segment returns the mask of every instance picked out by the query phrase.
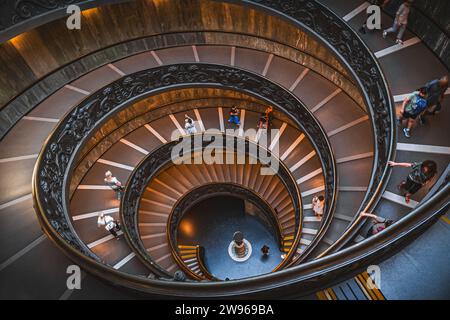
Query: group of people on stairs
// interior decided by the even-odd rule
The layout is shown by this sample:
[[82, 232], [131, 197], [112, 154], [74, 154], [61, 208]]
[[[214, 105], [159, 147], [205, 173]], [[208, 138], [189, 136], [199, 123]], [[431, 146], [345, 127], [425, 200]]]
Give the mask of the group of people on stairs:
[[431, 81], [406, 98], [404, 100], [401, 107], [399, 116], [397, 120], [397, 123], [402, 126], [405, 137], [410, 138], [412, 129], [420, 122], [423, 126], [426, 122], [426, 117], [440, 113], [445, 96], [449, 83], [448, 76], [443, 76], [443, 77]]

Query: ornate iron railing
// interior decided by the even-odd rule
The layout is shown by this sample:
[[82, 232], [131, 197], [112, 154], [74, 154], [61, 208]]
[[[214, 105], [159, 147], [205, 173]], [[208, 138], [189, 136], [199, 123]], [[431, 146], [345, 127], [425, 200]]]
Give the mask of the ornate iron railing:
[[68, 16], [67, 9], [68, 5], [76, 5], [82, 10], [93, 8], [106, 4], [111, 4], [132, 1], [130, 0], [45, 0], [10, 0], [6, 1], [2, 1], [0, 5], [0, 44], [30, 29], [60, 18]]
[[292, 93], [255, 74], [231, 67], [206, 64], [179, 64], [181, 65], [164, 66], [135, 73], [120, 79], [91, 95], [69, 113], [54, 130], [48, 139], [39, 156], [33, 177], [33, 193], [37, 211], [41, 221], [51, 238], [57, 238], [64, 248], [71, 247], [69, 251], [75, 250], [95, 261], [100, 261], [78, 237], [70, 222], [69, 211], [69, 191], [68, 187], [75, 165], [75, 160], [87, 141], [94, 133], [109, 117], [136, 101], [152, 94], [176, 88], [194, 87], [198, 86], [222, 88], [236, 90], [255, 96], [287, 114], [302, 130], [314, 146], [322, 163], [325, 183], [325, 212], [332, 212], [335, 202], [337, 182], [335, 178], [336, 166], [329, 142], [324, 131], [310, 112]]
[[[230, 2], [244, 3], [256, 9], [263, 9], [272, 14], [283, 18], [316, 36], [336, 55], [354, 76], [369, 108], [369, 114], [374, 132], [374, 160], [371, 178], [367, 190], [366, 194], [358, 211], [370, 211], [378, 203], [385, 188], [391, 171], [387, 163], [395, 158], [396, 135], [395, 124], [395, 107], [389, 87], [376, 58], [356, 32], [335, 14], [317, 1], [305, 0], [268, 0], [240, 1], [226, 0]], [[359, 215], [355, 213], [355, 217], [346, 232], [330, 247], [319, 256], [322, 257], [341, 248], [355, 236], [364, 223], [366, 219], [358, 219]], [[323, 238], [325, 230], [321, 229], [318, 234], [318, 238]]]
[[[172, 283], [157, 280], [153, 282], [129, 275], [125, 275], [99, 263], [91, 257], [87, 249], [77, 238], [67, 219], [67, 206], [65, 202], [65, 176], [70, 177], [70, 162], [77, 150], [77, 146], [93, 127], [112, 110], [140, 95], [155, 89], [155, 85], [162, 82], [168, 87], [180, 84], [180, 79], [199, 85], [207, 85], [211, 79], [208, 72], [202, 74], [196, 66], [183, 72], [177, 69], [167, 70], [168, 74], [164, 75], [161, 69], [121, 80], [122, 88], [116, 92], [117, 82], [103, 91], [90, 97], [68, 117], [50, 138], [39, 158], [34, 176], [33, 193], [45, 230], [74, 260], [79, 261], [91, 272], [122, 285], [147, 292], [170, 296], [211, 297], [258, 295], [270, 292], [273, 297], [295, 291], [299, 294], [313, 291], [338, 280], [395, 251], [402, 245], [412, 240], [450, 206], [448, 202], [441, 208], [436, 208], [440, 202], [448, 197], [449, 185], [445, 187], [428, 201], [417, 208], [397, 223], [379, 234], [351, 247], [317, 260], [275, 273], [254, 278], [217, 284], [213, 283]], [[370, 185], [362, 207], [370, 210], [377, 202], [384, 188], [389, 175], [387, 161], [394, 157], [395, 139], [393, 102], [386, 81], [374, 56], [354, 31], [339, 18], [314, 0], [261, 0], [239, 2], [284, 18], [318, 36], [345, 64], [358, 81], [368, 105], [375, 134], [375, 163]], [[250, 93], [256, 89], [256, 95], [260, 95], [280, 106], [285, 111], [295, 113], [295, 98], [289, 97], [285, 100], [286, 93], [280, 94], [271, 83], [267, 90], [257, 82], [252, 81], [238, 72], [215, 66], [216, 70], [224, 70], [213, 82], [222, 86], [227, 86]], [[332, 250], [342, 247], [358, 229], [359, 222], [354, 224]], [[328, 170], [335, 165], [321, 159]], [[308, 120], [309, 114], [296, 120]], [[180, 72], [179, 77], [174, 77], [174, 72]], [[325, 149], [323, 142], [318, 149]], [[334, 187], [327, 182], [327, 189]], [[273, 94], [276, 99], [268, 99]], [[304, 128], [308, 129], [308, 121]]]
[[[144, 263], [152, 269], [156, 264], [151, 256], [146, 250], [139, 234], [138, 220], [140, 201], [145, 190], [152, 179], [167, 167], [173, 165], [173, 150], [180, 142], [185, 147], [189, 146], [189, 160], [196, 152], [201, 152], [217, 139], [222, 139], [220, 145], [230, 147], [232, 140], [233, 150], [224, 150], [224, 152], [236, 152], [240, 149], [239, 144], [243, 144], [245, 153], [256, 160], [260, 158], [261, 146], [256, 149], [256, 145], [247, 139], [226, 135], [218, 132], [213, 135], [206, 133], [192, 135], [183, 137], [184, 141], [173, 141], [161, 146], [144, 158], [136, 167], [127, 182], [127, 186], [121, 203], [120, 214], [128, 242]], [[177, 238], [178, 226], [186, 210], [195, 203], [203, 198], [205, 192], [210, 191], [215, 193], [227, 191], [234, 193], [238, 196], [243, 193], [248, 199], [259, 206], [265, 203], [255, 193], [242, 186], [231, 184], [210, 184], [191, 190], [188, 197], [184, 197], [174, 205], [167, 223], [167, 234], [173, 257], [186, 272], [191, 273], [184, 266], [184, 264], [177, 251]], [[289, 262], [295, 252], [301, 232], [302, 210], [301, 196], [298, 186], [289, 169], [279, 162], [276, 174], [285, 187], [292, 201], [295, 217], [295, 241], [287, 255], [274, 271], [280, 270]], [[264, 150], [264, 157], [271, 157], [268, 150]], [[271, 212], [270, 206], [266, 204], [263, 208], [265, 212], [268, 207]], [[270, 212], [270, 216], [274, 217], [276, 213]], [[157, 266], [157, 271], [162, 271], [161, 267]], [[271, 158], [278, 162], [277, 158]]]
[[212, 281], [217, 280], [209, 271], [207, 267], [205, 266], [204, 261], [205, 250], [204, 247], [200, 246], [197, 246], [196, 249], [196, 255], [198, 264], [201, 271], [207, 280], [208, 280]]

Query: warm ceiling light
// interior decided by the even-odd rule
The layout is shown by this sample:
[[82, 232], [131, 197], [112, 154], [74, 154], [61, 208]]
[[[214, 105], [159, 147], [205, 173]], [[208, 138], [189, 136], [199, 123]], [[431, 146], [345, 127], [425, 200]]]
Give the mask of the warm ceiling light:
[[98, 8], [90, 8], [92, 9], [87, 9], [82, 11], [82, 12], [84, 16], [88, 16], [93, 14], [98, 11]]
[[18, 35], [15, 37], [9, 40], [9, 41], [12, 45], [16, 47], [20, 44], [22, 36], [22, 34]]
[[188, 221], [184, 220], [180, 223], [180, 224], [179, 228], [182, 233], [190, 237], [192, 237], [194, 234], [194, 227], [192, 223]]
[[152, 2], [153, 2], [155, 6], [159, 6], [164, 3], [168, 1], [166, 0], [152, 0]]

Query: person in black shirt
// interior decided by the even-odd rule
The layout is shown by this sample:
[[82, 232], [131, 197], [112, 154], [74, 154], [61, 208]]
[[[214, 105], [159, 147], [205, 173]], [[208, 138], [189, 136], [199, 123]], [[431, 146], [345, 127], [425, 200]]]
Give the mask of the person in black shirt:
[[368, 230], [367, 237], [369, 237], [378, 233], [382, 231], [394, 223], [394, 221], [392, 220], [377, 216], [376, 215], [364, 212], [361, 212], [360, 215], [362, 217], [372, 218], [372, 225], [370, 229]]
[[268, 122], [266, 117], [265, 114], [261, 114], [260, 118], [259, 119], [257, 128], [260, 129], [267, 129], [268, 127]]
[[267, 245], [263, 245], [262, 249], [261, 247], [261, 251], [263, 255], [264, 256], [268, 256], [269, 254], [269, 247]]
[[412, 170], [406, 179], [406, 181], [402, 181], [398, 187], [400, 191], [405, 197], [405, 202], [409, 203], [411, 196], [418, 191], [434, 177], [437, 171], [437, 164], [431, 160], [427, 160], [423, 162], [403, 163], [397, 163], [390, 160], [388, 164], [393, 167], [397, 166], [406, 167], [412, 168]]
[[427, 110], [422, 114], [420, 118], [421, 124], [424, 124], [426, 116], [430, 115], [434, 115], [437, 113], [439, 113], [442, 108], [442, 103], [444, 99], [446, 90], [447, 91], [449, 83], [448, 76], [443, 76], [442, 78], [433, 80], [426, 84], [425, 87], [427, 91]]
[[267, 123], [267, 128], [272, 125], [273, 117], [273, 108], [270, 106], [266, 108], [265, 112], [265, 116]]

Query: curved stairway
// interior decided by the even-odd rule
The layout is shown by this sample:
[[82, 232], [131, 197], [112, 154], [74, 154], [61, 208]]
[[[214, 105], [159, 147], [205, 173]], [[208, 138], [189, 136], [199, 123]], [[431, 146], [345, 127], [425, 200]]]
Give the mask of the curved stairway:
[[[141, 263], [128, 249], [125, 239], [115, 240], [102, 228], [97, 228], [94, 221], [99, 213], [104, 212], [118, 218], [119, 204], [110, 188], [102, 184], [104, 173], [109, 169], [121, 181], [127, 181], [134, 167], [151, 151], [169, 141], [173, 132], [182, 128], [180, 124], [186, 113], [196, 120], [199, 132], [219, 127], [228, 128], [228, 124], [218, 123], [227, 119], [228, 108], [217, 108], [199, 108], [192, 111], [173, 114], [144, 125], [129, 134], [111, 146], [86, 174], [72, 196], [70, 209], [75, 230], [92, 251], [110, 265], [115, 266], [132, 254], [132, 260], [127, 261], [127, 266], [132, 269], [135, 263], [137, 272], [142, 273]], [[175, 203], [182, 195], [198, 186], [214, 182], [234, 183], [251, 188], [277, 210], [279, 222], [283, 230], [283, 236], [289, 236], [294, 233], [295, 222], [290, 198], [279, 180], [273, 175], [258, 175], [259, 165], [192, 165], [175, 165], [160, 173], [148, 187], [141, 203], [140, 219], [141, 233], [145, 246], [152, 254], [155, 261], [172, 274], [177, 270], [176, 264], [173, 260], [165, 231], [167, 219]], [[312, 165], [302, 170], [291, 170], [294, 178], [299, 182], [299, 187], [303, 195], [309, 196], [320, 192], [323, 188], [314, 188], [308, 178], [312, 170], [316, 184], [323, 185], [320, 164], [312, 145], [299, 130], [274, 118], [273, 128], [283, 127], [283, 132], [290, 135], [281, 134], [277, 142], [282, 150], [286, 150], [292, 143], [289, 138], [294, 137], [298, 141], [296, 145], [301, 152], [286, 154], [285, 159], [295, 163], [308, 161]], [[310, 243], [306, 237], [315, 235], [320, 219], [305, 219], [302, 228], [302, 246]], [[242, 125], [235, 133], [239, 134], [245, 132], [246, 126], [257, 123], [258, 113], [246, 110], [240, 105]], [[309, 210], [310, 206], [305, 204], [304, 208]], [[289, 160], [296, 156], [298, 160]], [[306, 175], [306, 179], [299, 181]]]
[[[52, 298], [64, 296], [65, 268], [70, 262], [58, 252], [42, 234], [33, 211], [31, 197], [31, 178], [35, 160], [44, 141], [60, 118], [87, 95], [125, 74], [162, 63], [199, 61], [229, 64], [258, 73], [288, 88], [308, 106], [327, 131], [337, 159], [340, 184], [337, 207], [333, 222], [317, 249], [317, 254], [327, 249], [339, 237], [354, 218], [369, 180], [373, 157], [373, 139], [368, 116], [357, 104], [331, 82], [296, 63], [269, 53], [240, 47], [212, 46], [199, 45], [167, 48], [120, 60], [91, 72], [56, 92], [19, 121], [0, 143], [0, 191], [1, 233], [2, 251], [0, 273], [2, 283], [1, 296], [20, 297], [45, 296]], [[91, 221], [101, 211], [114, 215], [118, 212], [118, 203], [113, 198], [110, 191], [100, 187], [104, 172], [112, 168], [119, 180], [126, 181], [131, 169], [151, 150], [169, 139], [168, 133], [177, 127], [172, 117], [167, 117], [156, 123], [139, 129], [112, 146], [90, 170], [73, 196], [70, 210], [76, 231], [86, 244], [108, 264], [124, 272], [148, 276], [148, 271], [129, 250], [124, 240], [114, 241], [102, 230]], [[429, 80], [449, 72], [422, 43], [416, 42], [388, 54], [378, 55], [396, 100]], [[304, 204], [308, 204], [312, 196], [323, 190], [318, 160], [304, 137], [297, 129], [286, 126], [280, 138], [280, 156], [300, 182]], [[412, 138], [407, 140], [399, 133], [397, 161], [414, 161], [432, 157], [437, 160], [440, 173], [447, 166], [449, 157], [448, 140], [445, 135], [439, 134], [439, 128], [447, 128], [449, 99], [445, 99], [442, 116], [429, 119], [427, 126], [417, 128]], [[398, 220], [416, 206], [425, 195], [426, 190], [416, 194], [408, 205], [397, 195], [396, 186], [405, 174], [405, 170], [395, 169], [382, 199], [375, 210], [377, 214]], [[312, 215], [310, 208], [306, 206], [303, 230], [313, 230], [302, 234], [303, 245], [309, 244], [319, 223]], [[342, 18], [364, 1], [341, 2], [321, 0]], [[362, 37], [374, 53], [392, 47], [392, 41], [382, 39], [376, 34], [369, 34]], [[104, 295], [121, 296], [118, 290], [106, 288], [92, 277], [88, 277], [87, 288], [102, 288]], [[17, 277], [18, 272], [26, 274], [33, 286], [39, 287], [39, 293], [25, 283], [19, 286], [6, 280]], [[364, 15], [362, 12], [347, 21], [352, 27], [357, 28]], [[209, 117], [199, 113], [204, 125], [209, 121], [220, 122], [220, 117]], [[31, 261], [34, 269], [46, 269], [38, 278], [34, 272], [27, 272]], [[97, 294], [92, 290], [74, 293], [74, 298]], [[51, 258], [54, 263], [50, 268], [41, 260], [42, 255]], [[245, 117], [244, 125], [251, 122], [250, 111]], [[419, 59], [427, 62], [425, 68], [416, 64]], [[284, 123], [276, 120], [275, 127], [282, 128]], [[407, 32], [406, 39], [413, 40], [413, 35]], [[383, 17], [389, 24], [391, 18]], [[197, 113], [190, 114], [198, 120]], [[398, 77], [400, 69], [404, 76]], [[207, 111], [213, 115], [217, 110]], [[225, 119], [227, 110], [222, 110]], [[176, 114], [175, 119], [184, 115]]]

